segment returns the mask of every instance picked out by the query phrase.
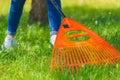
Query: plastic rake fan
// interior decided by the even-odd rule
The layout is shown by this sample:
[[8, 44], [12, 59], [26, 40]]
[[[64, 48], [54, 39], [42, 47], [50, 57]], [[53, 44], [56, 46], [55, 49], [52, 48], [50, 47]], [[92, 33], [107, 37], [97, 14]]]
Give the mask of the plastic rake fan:
[[78, 70], [79, 67], [84, 64], [94, 64], [98, 65], [103, 63], [114, 64], [118, 63], [120, 60], [120, 53], [113, 47], [105, 41], [95, 33], [81, 24], [69, 18], [64, 18], [64, 19], [62, 23], [58, 32], [58, 33], [54, 46], [52, 53], [52, 58], [50, 67], [52, 72], [53, 67], [59, 69], [63, 71], [65, 69], [69, 69], [69, 71], [74, 71]]
[[93, 64], [97, 65], [105, 63], [111, 64], [115, 64], [119, 62], [120, 62], [120, 52], [119, 52], [113, 47], [108, 43], [105, 41], [95, 33], [86, 27], [79, 23], [69, 18], [67, 18], [58, 6], [56, 2], [54, 0], [50, 0], [53, 5], [63, 18], [64, 18], [59, 30], [58, 33], [54, 46], [52, 53], [52, 58], [50, 67], [52, 72], [53, 68], [56, 68], [62, 71], [65, 69], [69, 69], [70, 72], [78, 70], [79, 67], [84, 64]]

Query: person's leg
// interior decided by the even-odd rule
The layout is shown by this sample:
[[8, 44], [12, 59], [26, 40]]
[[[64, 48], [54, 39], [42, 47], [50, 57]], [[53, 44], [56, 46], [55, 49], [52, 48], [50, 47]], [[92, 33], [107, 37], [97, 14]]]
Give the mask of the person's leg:
[[11, 35], [15, 35], [16, 34], [16, 30], [17, 30], [20, 19], [23, 9], [24, 4], [26, 0], [12, 0], [11, 3], [11, 5], [8, 19], [8, 32], [7, 33]]
[[[47, 0], [48, 12], [48, 17], [50, 28], [50, 35], [57, 34], [57, 32], [61, 23], [61, 16], [58, 12], [54, 7], [52, 3], [51, 4], [50, 0]], [[59, 7], [61, 8], [61, 4], [60, 0], [55, 0]]]
[[8, 19], [8, 24], [7, 35], [5, 39], [2, 47], [5, 48], [10, 48], [14, 46], [14, 44], [16, 44], [17, 43], [14, 37], [16, 33], [20, 19], [23, 9], [24, 4], [26, 0], [11, 0], [11, 5]]
[[[61, 23], [61, 16], [58, 12], [54, 7], [52, 3], [51, 4], [50, 0], [47, 0], [48, 12], [48, 17], [50, 28], [51, 42], [53, 44], [54, 44], [54, 40], [55, 41], [58, 30]], [[61, 4], [60, 0], [55, 0], [58, 6], [61, 8]]]

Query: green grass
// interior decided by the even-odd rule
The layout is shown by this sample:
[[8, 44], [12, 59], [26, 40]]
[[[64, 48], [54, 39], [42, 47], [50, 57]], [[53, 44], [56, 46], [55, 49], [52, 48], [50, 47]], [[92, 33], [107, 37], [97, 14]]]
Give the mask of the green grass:
[[[60, 72], [50, 73], [50, 69], [49, 67], [51, 56], [51, 52], [53, 47], [50, 45], [49, 38], [49, 27], [47, 26], [42, 26], [38, 23], [30, 25], [29, 26], [28, 20], [30, 8], [30, 2], [31, 1], [27, 0], [22, 17], [20, 23], [16, 37], [16, 38], [19, 43], [19, 47], [16, 50], [4, 52], [0, 54], [0, 80], [120, 80], [120, 64], [108, 66], [106, 65], [97, 66], [84, 65], [79, 69], [78, 73], [73, 73], [71, 74], [66, 71], [63, 73]], [[115, 2], [115, 0], [111, 0], [112, 2], [108, 0], [101, 2], [99, 2], [103, 0], [93, 0], [87, 1], [89, 0], [84, 0], [85, 2], [84, 3], [76, 2], [81, 0], [72, 0], [70, 1], [62, 0], [63, 8], [63, 10], [67, 16], [83, 24], [94, 31], [117, 49], [120, 51], [120, 2]], [[7, 20], [10, 4], [10, 0], [0, 0], [0, 46], [3, 43], [7, 27]]]

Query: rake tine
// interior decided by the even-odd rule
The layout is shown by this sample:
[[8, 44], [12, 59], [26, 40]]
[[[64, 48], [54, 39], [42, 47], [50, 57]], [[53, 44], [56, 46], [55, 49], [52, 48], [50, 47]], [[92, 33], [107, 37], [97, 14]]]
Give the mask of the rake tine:
[[108, 58], [108, 59], [105, 60], [112, 61], [114, 63], [115, 63], [114, 59], [117, 59], [112, 55], [111, 51], [112, 53], [112, 51], [108, 49], [108, 51], [106, 48], [105, 52], [109, 54], [109, 57], [107, 54]]
[[94, 50], [95, 55], [93, 55], [94, 57], [95, 59], [96, 57], [95, 61], [96, 59], [95, 63], [96, 65], [100, 64], [98, 63], [101, 59], [101, 57], [99, 57], [100, 51], [98, 52], [96, 52], [97, 48], [96, 44], [92, 49], [93, 50]]
[[[120, 57], [120, 54], [114, 54], [112, 53], [111, 56], [112, 57], [114, 57], [113, 62], [113, 64], [116, 64], [117, 63], [116, 60], [117, 59]], [[111, 52], [113, 51], [110, 49], [110, 50], [106, 52]]]
[[[95, 57], [96, 58], [96, 52], [93, 51], [94, 47], [92, 47], [90, 46], [90, 47], [87, 47], [87, 51], [88, 52], [91, 59], [90, 62], [91, 64], [95, 64], [95, 66], [98, 61], [96, 61]], [[90, 52], [90, 50], [92, 51]], [[91, 49], [90, 48], [91, 48]], [[92, 48], [93, 48], [93, 49]], [[92, 49], [92, 50], [91, 50]]]
[[73, 58], [71, 54], [72, 54], [71, 51], [70, 49], [70, 51], [69, 56], [71, 69], [72, 71], [71, 72], [75, 71], [74, 70], [73, 62]]
[[[112, 60], [110, 60], [112, 58], [114, 57], [111, 52], [113, 52], [110, 50], [109, 49], [107, 50], [107, 49], [105, 49], [106, 57], [108, 58], [106, 60], [110, 60], [111, 62]], [[102, 49], [103, 50], [103, 49]], [[108, 50], [109, 50], [109, 51]]]
[[[79, 49], [75, 48], [74, 50], [74, 54], [76, 58], [77, 62], [76, 66], [77, 64], [79, 65], [75, 68], [77, 68], [76, 72], [77, 70], [78, 72], [78, 67], [80, 67], [81, 63], [80, 65], [80, 61], [82, 62], [83, 63], [81, 58], [80, 57], [79, 53]], [[79, 58], [80, 60], [79, 62]]]
[[[93, 56], [93, 61], [94, 59], [93, 64], [97, 65], [98, 61], [99, 59], [100, 61], [100, 59], [97, 54], [95, 50], [96, 50], [96, 47], [91, 47], [93, 46], [90, 47], [92, 50], [91, 56]], [[93, 52], [93, 50], [94, 50], [94, 51]], [[93, 53], [95, 54], [92, 54]]]
[[69, 55], [68, 55], [70, 51], [68, 48], [66, 55], [67, 57], [67, 62], [69, 73], [70, 71], [71, 66], [70, 68], [70, 62]]
[[96, 44], [94, 49], [94, 47], [90, 48], [95, 51], [94, 52], [96, 55], [91, 54], [96, 58], [96, 62], [95, 60], [94, 64], [98, 65], [98, 63], [101, 59], [101, 57], [99, 57], [99, 52], [96, 52], [97, 48]]
[[88, 47], [86, 47], [87, 52], [89, 53], [89, 57], [90, 59], [89, 63], [94, 64], [95, 64], [95, 59], [96, 55], [95, 57], [95, 51], [94, 53], [92, 49], [90, 53], [90, 48]]
[[79, 46], [78, 50], [80, 51], [78, 53], [79, 57], [79, 61], [82, 61], [80, 62], [81, 64], [81, 65], [85, 63], [83, 62], [85, 62], [83, 57], [82, 54], [81, 48]]
[[74, 62], [75, 64], [73, 53], [73, 49], [71, 47], [71, 53], [69, 54], [71, 54], [70, 58], [72, 59], [72, 65], [71, 63], [72, 68], [72, 72], [74, 72], [74, 64], [75, 66]]
[[84, 57], [86, 60], [86, 62], [84, 63], [88, 64], [89, 62], [89, 58], [88, 58], [86, 49], [83, 49], [87, 47], [81, 47], [84, 53]]
[[112, 53], [107, 51], [107, 49], [103, 50], [105, 51], [107, 59], [105, 60], [110, 60], [109, 62], [110, 64], [111, 60], [110, 59], [113, 57]]
[[83, 61], [83, 64], [87, 64], [85, 63], [86, 61], [83, 54], [82, 49], [83, 48], [79, 48], [79, 49], [81, 53], [82, 54], [80, 54]]
[[64, 64], [63, 65], [65, 69], [67, 62], [67, 58], [66, 60], [67, 56], [66, 55], [67, 53], [65, 48], [64, 54], [63, 58], [64, 57], [63, 61], [64, 59]]
[[74, 67], [76, 72], [78, 69], [78, 65], [77, 64], [78, 60], [76, 55], [75, 54], [76, 52], [74, 47], [72, 50], [72, 55], [74, 58]]
[[[94, 52], [91, 50], [93, 52], [90, 52], [90, 48], [88, 47], [86, 47], [87, 53], [88, 51], [89, 58], [91, 63], [94, 64], [95, 60], [95, 57], [93, 57], [92, 53]], [[95, 56], [95, 54], [93, 55]]]
[[79, 66], [82, 64], [83, 64], [83, 60], [81, 56], [80, 55], [81, 53], [79, 48], [77, 49], [76, 47], [76, 55], [78, 56]]
[[58, 54], [57, 49], [53, 50], [55, 51], [53, 57], [54, 57], [54, 61], [52, 61], [56, 64], [53, 66], [57, 67], [57, 61], [56, 63], [57, 59], [56, 54], [55, 55], [56, 51]]
[[[101, 62], [103, 61], [103, 62], [107, 61], [110, 62], [107, 60], [107, 56], [109, 56], [108, 53], [104, 52], [106, 51], [104, 49], [103, 52], [105, 53], [101, 54], [102, 59]], [[100, 49], [102, 50], [102, 48]]]
[[63, 50], [64, 49], [60, 49], [59, 52], [59, 63], [60, 71], [64, 72], [63, 71], [63, 62], [62, 58], [63, 52], [62, 54]]
[[56, 52], [56, 63], [58, 69], [59, 67], [59, 50], [57, 48], [55, 52]]
[[[102, 63], [100, 62], [104, 60], [104, 59], [102, 55], [101, 56], [102, 50], [101, 52], [97, 52], [100, 63]], [[98, 49], [98, 47], [96, 47], [96, 51], [101, 50], [101, 48]], [[103, 52], [103, 54], [104, 54], [104, 53]]]

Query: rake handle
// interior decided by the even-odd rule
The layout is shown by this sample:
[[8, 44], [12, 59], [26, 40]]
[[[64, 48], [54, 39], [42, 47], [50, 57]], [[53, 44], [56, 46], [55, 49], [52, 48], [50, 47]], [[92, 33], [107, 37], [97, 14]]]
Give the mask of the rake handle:
[[55, 1], [56, 0], [50, 0], [50, 1], [53, 5], [60, 15], [64, 18], [66, 17], [64, 13], [63, 13], [61, 9], [57, 4]]

